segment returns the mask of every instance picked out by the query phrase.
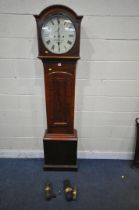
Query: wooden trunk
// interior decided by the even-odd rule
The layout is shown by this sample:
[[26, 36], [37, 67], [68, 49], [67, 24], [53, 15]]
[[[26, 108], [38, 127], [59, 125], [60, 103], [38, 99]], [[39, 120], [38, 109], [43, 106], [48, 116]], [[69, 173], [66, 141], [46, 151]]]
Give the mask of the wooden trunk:
[[47, 120], [47, 126], [48, 126], [43, 139], [44, 149], [45, 162], [44, 169], [62, 169], [67, 170], [65, 169], [76, 170], [77, 168], [77, 131], [73, 129], [74, 123], [74, 107], [75, 85], [76, 61], [63, 61], [59, 62], [57, 61], [53, 62], [49, 62], [44, 60], [43, 63], [44, 67], [45, 87], [46, 104]]

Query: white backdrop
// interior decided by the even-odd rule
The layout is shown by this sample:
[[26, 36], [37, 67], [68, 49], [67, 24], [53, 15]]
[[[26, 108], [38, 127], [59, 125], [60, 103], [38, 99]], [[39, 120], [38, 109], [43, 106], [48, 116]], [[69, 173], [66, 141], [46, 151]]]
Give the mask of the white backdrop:
[[0, 0], [0, 157], [39, 157], [43, 156], [42, 145], [42, 139], [46, 126], [43, 77], [43, 67], [41, 61], [37, 59], [38, 52], [37, 48], [36, 31], [36, 23], [33, 14], [39, 14], [46, 6], [54, 4], [63, 4], [72, 8], [79, 15], [83, 15], [81, 35], [81, 59], [78, 63], [77, 70], [75, 116], [75, 126], [78, 130], [79, 141], [78, 146], [79, 157], [88, 158], [114, 158], [129, 159], [133, 157], [135, 141], [135, 118], [139, 116], [139, 15], [139, 0], [85, 0], [38, 0]]

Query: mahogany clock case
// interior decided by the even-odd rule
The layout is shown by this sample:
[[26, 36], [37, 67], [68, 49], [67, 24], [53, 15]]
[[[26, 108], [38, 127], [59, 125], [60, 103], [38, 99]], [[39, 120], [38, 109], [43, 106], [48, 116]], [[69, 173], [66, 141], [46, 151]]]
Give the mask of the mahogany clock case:
[[[44, 165], [44, 169], [48, 170], [77, 170], [77, 132], [74, 128], [74, 109], [75, 87], [76, 65], [77, 60], [81, 57], [79, 56], [80, 42], [80, 25], [82, 17], [77, 15], [74, 11], [69, 8], [65, 6], [59, 5], [54, 5], [47, 8], [40, 13], [40, 15], [35, 15], [37, 26], [38, 38], [39, 54], [38, 58], [42, 60], [44, 68], [45, 94], [46, 103], [47, 123], [47, 129], [44, 135], [43, 143], [44, 147], [44, 159], [45, 163]], [[41, 34], [41, 30], [44, 23], [47, 19], [57, 14], [64, 15], [70, 19], [74, 25], [76, 32], [76, 39], [74, 44], [72, 48], [67, 52], [63, 54], [55, 54], [49, 51], [44, 45], [42, 41]]]

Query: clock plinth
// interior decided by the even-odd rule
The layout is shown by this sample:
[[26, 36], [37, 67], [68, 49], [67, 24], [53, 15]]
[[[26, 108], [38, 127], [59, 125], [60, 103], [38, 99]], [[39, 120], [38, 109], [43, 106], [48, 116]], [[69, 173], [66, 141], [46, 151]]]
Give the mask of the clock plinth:
[[43, 140], [44, 150], [44, 170], [77, 170], [77, 132], [74, 128], [74, 109], [75, 87], [76, 66], [77, 60], [81, 57], [79, 56], [80, 42], [80, 24], [83, 16], [78, 16], [74, 11], [69, 8], [65, 6], [59, 5], [54, 5], [49, 7], [48, 7], [39, 14], [41, 15], [35, 15], [37, 26], [38, 41], [39, 53], [38, 58], [42, 60], [44, 71], [45, 98], [46, 100], [47, 125], [47, 129], [44, 136]]
[[43, 141], [44, 149], [44, 157], [45, 155], [44, 162], [45, 162], [44, 166], [44, 170], [77, 170], [77, 132], [75, 129], [73, 134], [49, 134], [47, 130], [46, 130]]

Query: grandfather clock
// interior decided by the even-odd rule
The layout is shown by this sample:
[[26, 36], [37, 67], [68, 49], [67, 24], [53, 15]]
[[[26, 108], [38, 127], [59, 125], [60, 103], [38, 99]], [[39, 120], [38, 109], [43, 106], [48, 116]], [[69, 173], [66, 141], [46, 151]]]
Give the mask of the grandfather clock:
[[43, 10], [39, 15], [35, 15], [37, 25], [38, 41], [39, 53], [38, 58], [42, 60], [44, 68], [45, 94], [46, 102], [47, 124], [47, 129], [45, 132], [43, 140], [44, 150], [44, 169], [48, 170], [52, 169], [56, 170], [77, 170], [77, 130], [74, 129], [74, 108], [75, 86], [76, 63], [79, 58], [80, 40], [80, 24], [83, 16], [78, 16], [74, 11], [69, 8], [65, 6], [59, 5], [53, 5]]

